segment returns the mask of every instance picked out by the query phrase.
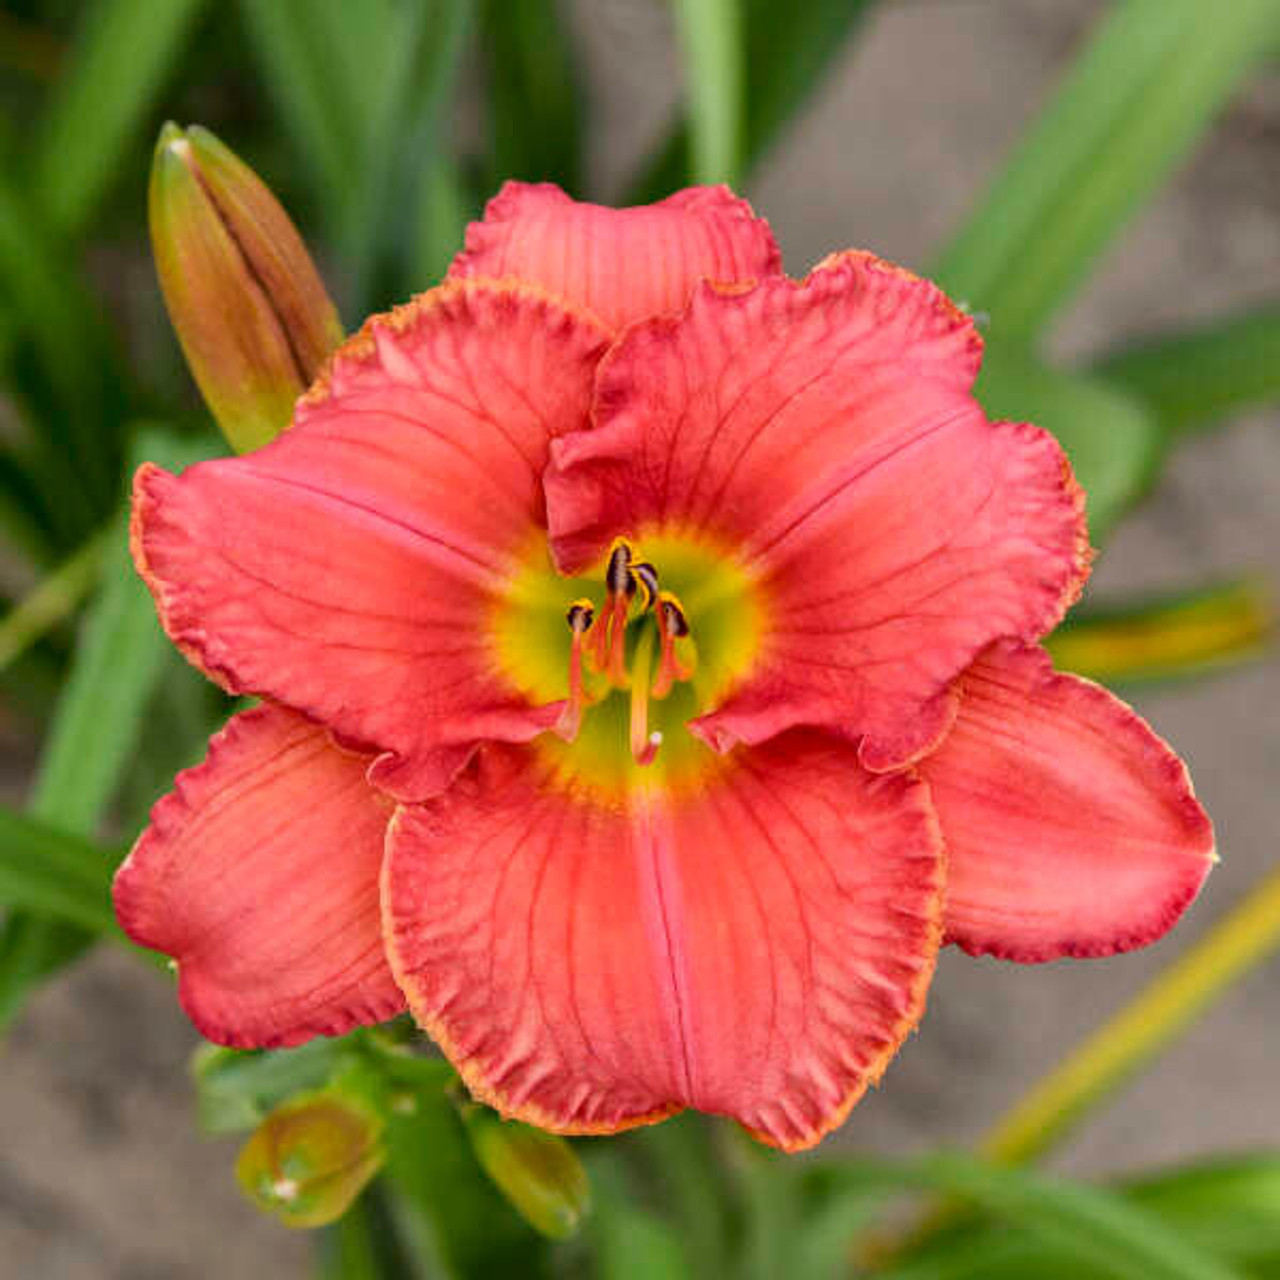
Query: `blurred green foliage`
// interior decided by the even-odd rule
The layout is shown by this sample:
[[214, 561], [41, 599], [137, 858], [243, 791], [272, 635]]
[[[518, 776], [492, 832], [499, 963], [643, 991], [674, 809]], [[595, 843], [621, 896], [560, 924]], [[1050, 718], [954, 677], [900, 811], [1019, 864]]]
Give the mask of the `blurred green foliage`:
[[[165, 643], [125, 553], [121, 501], [127, 473], [143, 459], [178, 467], [219, 449], [168, 332], [146, 253], [143, 196], [155, 132], [166, 117], [208, 124], [268, 179], [316, 248], [348, 325], [434, 282], [460, 244], [465, 222], [505, 177], [556, 180], [578, 197], [617, 198], [594, 189], [585, 160], [591, 114], [568, 6], [555, 0], [164, 0], [12, 0], [0, 14], [0, 522], [6, 538], [0, 681], [5, 710], [44, 743], [26, 814], [0, 809], [0, 1025], [42, 981], [114, 931], [107, 893], [112, 865], [175, 770], [193, 760], [227, 707]], [[701, 1119], [683, 1118], [611, 1143], [576, 1146], [592, 1177], [594, 1208], [576, 1239], [552, 1245], [519, 1215], [475, 1157], [451, 1070], [401, 1025], [274, 1054], [207, 1050], [192, 1068], [203, 1122], [210, 1131], [251, 1130], [299, 1092], [355, 1087], [385, 1125], [386, 1171], [321, 1238], [319, 1275], [366, 1280], [429, 1276], [770, 1277], [1123, 1277], [1195, 1280], [1280, 1276], [1280, 1158], [1266, 1153], [1090, 1187], [949, 1154], [908, 1161], [778, 1161]], [[1095, 537], [1104, 538], [1153, 484], [1179, 441], [1243, 408], [1280, 400], [1280, 315], [1275, 306], [1103, 354], [1085, 371], [1049, 364], [1044, 339], [1104, 248], [1166, 178], [1280, 36], [1280, 0], [1116, 0], [1041, 114], [935, 265], [939, 280], [988, 322], [989, 358], [979, 390], [991, 413], [1034, 418], [1058, 433], [1088, 491]], [[873, 0], [672, 0], [673, 25], [685, 67], [683, 104], [625, 190], [647, 200], [691, 181], [745, 181], [847, 52]], [[1257, 651], [1271, 624], [1255, 586], [1231, 586], [1148, 607], [1083, 608], [1060, 640], [1063, 659], [1132, 679], [1183, 674]], [[947, 1197], [951, 1212], [896, 1246], [875, 1235], [886, 1206], [920, 1192]], [[555, 1148], [556, 1177], [577, 1188], [576, 1160]]]

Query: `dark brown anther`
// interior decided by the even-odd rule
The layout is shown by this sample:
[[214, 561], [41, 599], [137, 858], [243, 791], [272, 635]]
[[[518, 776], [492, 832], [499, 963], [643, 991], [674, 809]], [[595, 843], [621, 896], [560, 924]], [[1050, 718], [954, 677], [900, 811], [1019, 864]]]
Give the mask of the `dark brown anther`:
[[566, 612], [566, 619], [571, 629], [575, 635], [580, 635], [586, 632], [591, 626], [594, 619], [594, 607], [591, 602], [579, 600], [573, 603]]
[[647, 612], [657, 600], [659, 592], [657, 571], [652, 565], [646, 562], [638, 562], [631, 566], [631, 572], [645, 594], [641, 604], [642, 612]]
[[687, 619], [681, 607], [670, 595], [666, 594], [662, 599], [661, 604], [665, 628], [672, 636], [681, 638], [689, 635], [690, 631]]
[[615, 542], [611, 552], [605, 576], [607, 591], [611, 597], [634, 595], [636, 587], [631, 568], [632, 551], [628, 543], [620, 539]]

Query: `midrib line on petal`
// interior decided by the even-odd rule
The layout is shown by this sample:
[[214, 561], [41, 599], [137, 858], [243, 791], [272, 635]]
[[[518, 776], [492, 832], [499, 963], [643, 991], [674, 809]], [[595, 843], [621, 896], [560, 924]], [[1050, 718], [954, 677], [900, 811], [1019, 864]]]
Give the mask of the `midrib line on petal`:
[[430, 557], [440, 566], [463, 570], [462, 575], [488, 590], [495, 585], [495, 577], [505, 573], [508, 567], [496, 556], [490, 559], [472, 549], [461, 546], [425, 529], [415, 526], [345, 495], [340, 495], [298, 479], [261, 471], [244, 464], [241, 469], [247, 477], [265, 485], [278, 485], [312, 495], [322, 504], [344, 509], [373, 524], [380, 525], [446, 553]]
[[642, 880], [651, 877], [645, 896], [645, 911], [656, 916], [656, 928], [649, 931], [658, 952], [659, 984], [671, 992], [674, 1005], [672, 1038], [678, 1051], [681, 1079], [677, 1082], [681, 1095], [678, 1100], [686, 1105], [698, 1105], [690, 1049], [691, 1034], [688, 1022], [689, 994], [686, 958], [677, 948], [675, 940], [680, 934], [679, 922], [672, 922], [673, 890], [678, 887], [668, 883], [674, 865], [672, 855], [674, 847], [669, 818], [652, 792], [636, 788], [631, 795], [632, 814], [636, 836], [636, 855], [640, 863], [637, 871]]
[[851, 470], [841, 472], [826, 493], [813, 499], [806, 494], [801, 502], [793, 504], [792, 512], [784, 511], [782, 520], [773, 522], [776, 528], [765, 528], [746, 542], [740, 552], [742, 564], [749, 565], [776, 551], [779, 546], [821, 510], [842, 496], [850, 487], [895, 459], [926, 443], [937, 434], [976, 412], [976, 405], [966, 405], [936, 421], [922, 425], [921, 429], [909, 438], [892, 443], [889, 448]]

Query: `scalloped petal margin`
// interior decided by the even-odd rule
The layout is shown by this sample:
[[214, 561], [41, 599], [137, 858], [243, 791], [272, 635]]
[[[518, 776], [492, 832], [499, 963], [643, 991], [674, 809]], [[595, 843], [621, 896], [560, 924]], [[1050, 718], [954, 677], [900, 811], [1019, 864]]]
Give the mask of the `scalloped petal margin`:
[[336, 354], [325, 377], [299, 404], [294, 427], [254, 454], [196, 465], [177, 478], [148, 465], [135, 480], [134, 552], [169, 636], [202, 669], [234, 692], [270, 697], [325, 723], [347, 744], [377, 755], [373, 780], [403, 799], [420, 799], [443, 788], [481, 740], [526, 741], [555, 723], [559, 706], [533, 706], [511, 682], [493, 654], [488, 618], [544, 522], [541, 476], [552, 436], [586, 426], [595, 366], [609, 340], [601, 326], [530, 289], [463, 282], [441, 287], [369, 325]]
[[448, 793], [423, 805], [401, 807], [392, 825], [383, 880], [384, 921], [391, 965], [419, 1023], [438, 1041], [475, 1095], [510, 1116], [565, 1133], [610, 1132], [659, 1119], [686, 1106], [731, 1116], [762, 1140], [790, 1151], [810, 1146], [839, 1124], [920, 1018], [939, 940], [944, 876], [940, 836], [922, 784], [905, 774], [875, 776], [860, 768], [852, 745], [822, 734], [797, 733], [734, 755], [704, 786], [679, 797], [640, 787], [619, 804], [558, 777], [535, 749], [486, 747]]
[[468, 226], [465, 247], [450, 267], [449, 278], [470, 277], [511, 278], [534, 283], [573, 306], [584, 308], [616, 331], [637, 320], [680, 310], [703, 278], [729, 284], [750, 282], [780, 273], [782, 260], [766, 221], [725, 186], [690, 187], [652, 205], [617, 209], [573, 200], [553, 183], [529, 184], [511, 181], [488, 203], [483, 221]]
[[1098, 685], [1073, 675], [1055, 673], [1043, 649], [1004, 642], [989, 649], [959, 680], [960, 707], [955, 726], [939, 750], [917, 766], [928, 782], [948, 847], [947, 940], [970, 952], [1026, 962], [1105, 956], [1147, 945], [1170, 929], [1197, 895], [1215, 859], [1212, 825], [1195, 797], [1185, 765], [1133, 710]]
[[942, 740], [954, 714], [951, 683], [983, 648], [1004, 634], [1032, 641], [1053, 627], [1079, 593], [1089, 562], [1083, 495], [1052, 436], [1028, 424], [990, 423], [970, 392], [982, 347], [971, 322], [934, 286], [868, 254], [842, 254], [798, 284], [781, 278], [733, 293], [702, 286], [683, 315], [632, 326], [600, 365], [591, 429], [555, 440], [545, 483], [553, 554], [569, 573], [599, 561], [613, 538], [669, 534], [724, 545], [759, 593], [765, 618], [756, 658], [719, 706], [690, 727], [721, 751], [807, 724], [862, 740], [862, 762], [872, 769], [892, 769], [920, 757]]
[[285, 708], [264, 705], [236, 715], [210, 743], [207, 761], [178, 775], [174, 791], [157, 802], [148, 826], [115, 877], [114, 898], [120, 926], [137, 943], [172, 956], [178, 965], [180, 1002], [199, 1030], [211, 1041], [236, 1047], [282, 1047], [395, 1017], [406, 1005], [385, 960], [380, 926], [378, 880], [391, 804], [364, 780], [370, 759], [335, 748], [325, 731]]

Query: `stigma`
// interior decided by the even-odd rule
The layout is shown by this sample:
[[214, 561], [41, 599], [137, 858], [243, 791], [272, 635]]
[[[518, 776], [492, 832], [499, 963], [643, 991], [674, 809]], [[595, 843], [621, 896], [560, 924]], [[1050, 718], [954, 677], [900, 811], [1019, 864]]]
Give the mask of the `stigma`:
[[645, 766], [653, 762], [662, 743], [662, 733], [649, 730], [649, 703], [667, 697], [677, 683], [692, 679], [697, 665], [688, 614], [674, 593], [661, 589], [656, 566], [639, 559], [631, 542], [619, 537], [611, 545], [603, 576], [605, 596], [600, 609], [586, 596], [572, 602], [565, 615], [571, 633], [567, 702], [554, 731], [568, 742], [577, 737], [587, 708], [618, 690], [629, 695], [629, 748], [636, 765]]

